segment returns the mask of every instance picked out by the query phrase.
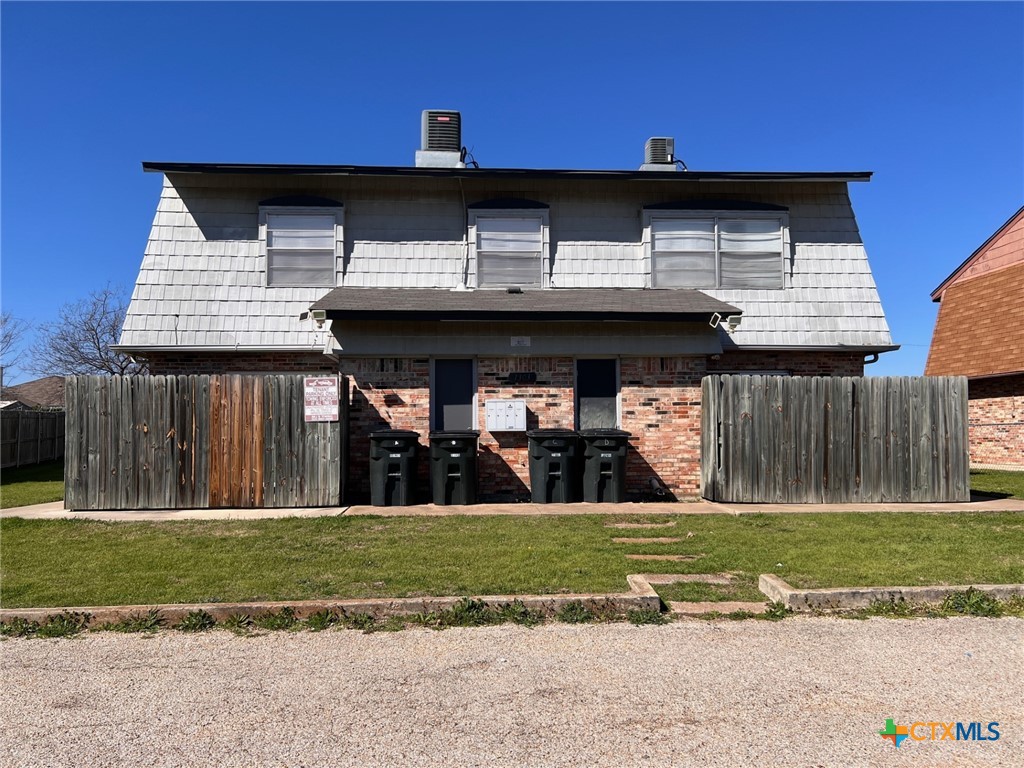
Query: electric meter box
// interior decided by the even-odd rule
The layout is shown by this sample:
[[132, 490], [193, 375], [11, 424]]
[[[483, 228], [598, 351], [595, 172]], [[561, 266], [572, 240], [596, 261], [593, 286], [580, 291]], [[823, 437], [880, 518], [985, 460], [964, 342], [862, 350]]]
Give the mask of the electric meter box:
[[524, 432], [526, 428], [526, 402], [522, 400], [488, 400], [485, 404], [485, 412], [486, 428], [488, 432]]

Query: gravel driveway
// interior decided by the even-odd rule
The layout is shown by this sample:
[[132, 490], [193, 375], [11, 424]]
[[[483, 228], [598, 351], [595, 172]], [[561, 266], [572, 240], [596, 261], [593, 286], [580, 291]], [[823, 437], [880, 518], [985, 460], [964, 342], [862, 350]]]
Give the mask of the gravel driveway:
[[[511, 626], [365, 635], [351, 631], [274, 633], [245, 639], [220, 631], [194, 637], [166, 631], [153, 637], [92, 633], [73, 640], [11, 640], [1, 643], [0, 761], [5, 766], [607, 766], [755, 765], [824, 766], [1024, 765], [1024, 619], [872, 620], [797, 618], [778, 623], [688, 621], [662, 627], [548, 625], [531, 630]], [[898, 750], [877, 735], [888, 717], [905, 726], [914, 721], [999, 721], [999, 741], [905, 741]]]

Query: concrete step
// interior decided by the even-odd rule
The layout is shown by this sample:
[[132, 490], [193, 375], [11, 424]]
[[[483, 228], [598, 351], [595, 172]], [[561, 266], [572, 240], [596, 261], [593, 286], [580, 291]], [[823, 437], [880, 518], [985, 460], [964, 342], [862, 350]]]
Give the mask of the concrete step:
[[696, 560], [704, 556], [703, 554], [692, 555], [660, 554], [625, 554], [626, 558], [632, 560], [663, 561], [667, 561], [684, 562]]
[[680, 542], [681, 538], [669, 537], [643, 538], [628, 537], [612, 538], [612, 543], [627, 544], [667, 544]]
[[726, 573], [695, 573], [691, 574], [644, 574], [640, 575], [651, 585], [669, 585], [679, 583], [704, 583], [718, 585], [728, 585], [733, 581], [733, 575]]
[[632, 523], [628, 522], [610, 523], [605, 525], [606, 528], [619, 529], [644, 529], [667, 528], [673, 527], [677, 524], [674, 521], [663, 523]]

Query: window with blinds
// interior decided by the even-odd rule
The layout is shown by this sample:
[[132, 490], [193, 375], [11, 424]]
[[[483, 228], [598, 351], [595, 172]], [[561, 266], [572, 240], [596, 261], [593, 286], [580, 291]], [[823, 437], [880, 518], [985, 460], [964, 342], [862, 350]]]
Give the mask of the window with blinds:
[[690, 217], [660, 216], [650, 219], [653, 287], [778, 289], [784, 287], [784, 220], [780, 217], [741, 217], [733, 212], [731, 215]]
[[338, 216], [333, 212], [266, 212], [267, 286], [334, 286], [336, 279], [336, 251]]
[[509, 286], [542, 287], [544, 255], [543, 218], [538, 216], [478, 216], [475, 220], [478, 287], [504, 287]]

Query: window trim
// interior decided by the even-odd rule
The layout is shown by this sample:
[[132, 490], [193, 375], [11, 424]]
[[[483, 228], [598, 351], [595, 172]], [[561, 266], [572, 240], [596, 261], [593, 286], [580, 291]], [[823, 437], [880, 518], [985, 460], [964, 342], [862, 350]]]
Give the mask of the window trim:
[[[263, 285], [268, 288], [302, 288], [306, 287], [329, 288], [338, 286], [339, 269], [338, 260], [340, 255], [344, 253], [344, 207], [340, 205], [336, 206], [308, 206], [263, 205], [259, 206], [259, 228], [260, 256], [263, 275]], [[270, 284], [268, 236], [268, 219], [270, 215], [282, 215], [280, 214], [307, 215], [334, 215], [335, 222], [333, 278], [329, 283], [317, 284], [300, 283], [296, 284]]]
[[471, 407], [472, 417], [472, 426], [468, 429], [479, 430], [480, 417], [478, 412], [479, 398], [479, 387], [478, 358], [474, 356], [458, 355], [438, 355], [429, 358], [429, 391], [428, 418], [429, 430], [434, 431], [441, 430], [437, 423], [436, 398], [436, 374], [435, 365], [437, 360], [470, 360], [471, 364], [473, 387], [473, 394]]
[[615, 398], [616, 413], [615, 418], [615, 429], [622, 429], [622, 389], [621, 356], [596, 355], [578, 355], [573, 358], [573, 395], [574, 429], [581, 430], [578, 385], [578, 361], [583, 360], [614, 360], [615, 366], [615, 385], [616, 389]]
[[[788, 211], [775, 211], [718, 208], [720, 209], [643, 209], [644, 268], [646, 275], [646, 287], [651, 288], [658, 288], [655, 266], [655, 253], [653, 239], [653, 222], [659, 220], [714, 219], [715, 223], [715, 286], [693, 289], [698, 290], [780, 290], [790, 287], [790, 277], [786, 268], [786, 262], [791, 252], [790, 228]], [[780, 266], [781, 282], [776, 288], [758, 288], [722, 286], [722, 269], [720, 239], [717, 222], [721, 219], [746, 220], [759, 220], [772, 219], [780, 221], [781, 231]], [[683, 288], [688, 286], [668, 286], [678, 288]]]
[[477, 222], [479, 218], [534, 219], [539, 220], [541, 228], [540, 279], [539, 288], [550, 288], [550, 236], [549, 209], [529, 208], [491, 208], [467, 209], [467, 239], [469, 247], [469, 267], [468, 272], [470, 287], [485, 290], [503, 290], [510, 287], [521, 287], [527, 289], [536, 289], [536, 287], [510, 283], [481, 285], [479, 273], [478, 242]]

